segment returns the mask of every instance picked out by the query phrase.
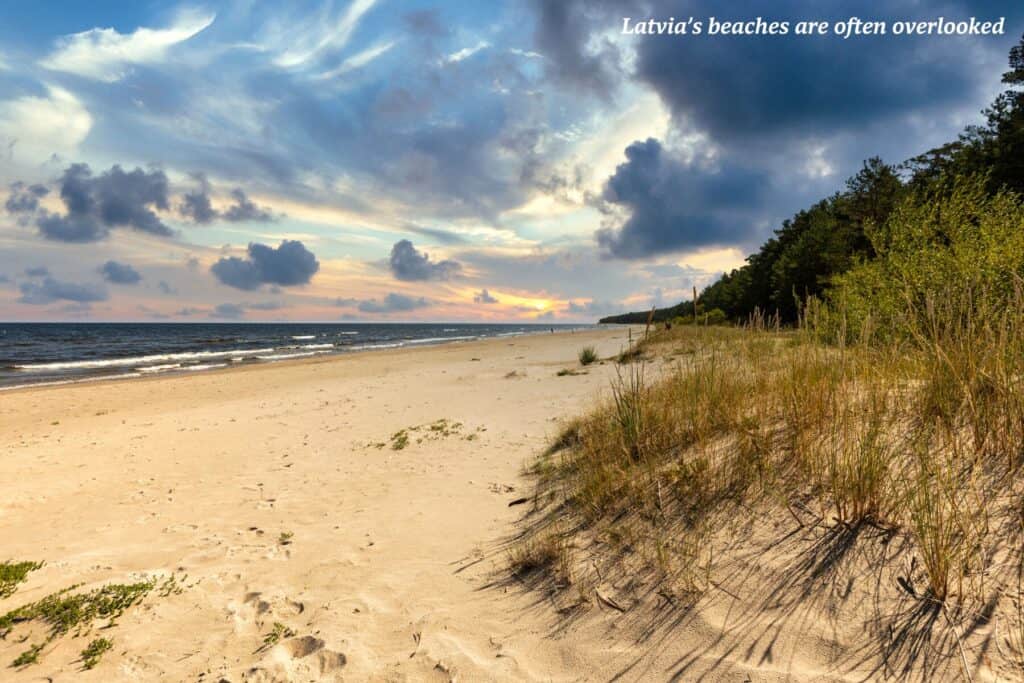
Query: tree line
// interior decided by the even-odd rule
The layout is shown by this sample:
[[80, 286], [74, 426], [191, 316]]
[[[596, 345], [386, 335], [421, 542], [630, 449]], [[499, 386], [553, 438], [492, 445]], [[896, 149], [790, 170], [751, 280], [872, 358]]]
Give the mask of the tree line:
[[[875, 156], [865, 161], [861, 169], [846, 181], [844, 189], [797, 213], [782, 224], [757, 252], [749, 256], [743, 266], [723, 275], [697, 296], [697, 313], [720, 310], [722, 318], [740, 322], [757, 313], [777, 317], [784, 323], [795, 323], [805, 302], [811, 299], [827, 299], [839, 277], [858, 266], [876, 261], [885, 242], [884, 227], [898, 208], [908, 203], [937, 202], [952, 195], [967, 185], [991, 196], [1003, 192], [1013, 195], [1024, 194], [1024, 38], [1009, 52], [1009, 68], [1001, 79], [1007, 87], [984, 112], [984, 123], [967, 127], [957, 139], [894, 166]], [[654, 321], [693, 318], [694, 301], [684, 301], [674, 306], [655, 310]], [[641, 323], [648, 320], [649, 310], [602, 318], [601, 323]]]

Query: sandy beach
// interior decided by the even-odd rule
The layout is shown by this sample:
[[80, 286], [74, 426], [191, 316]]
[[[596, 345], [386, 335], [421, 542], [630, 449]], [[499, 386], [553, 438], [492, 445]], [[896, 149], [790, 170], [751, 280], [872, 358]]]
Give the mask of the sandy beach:
[[[26, 625], [0, 643], [3, 680], [333, 680], [582, 680], [614, 660], [608, 651], [596, 662], [593, 645], [551, 634], [553, 609], [526, 590], [484, 588], [507, 570], [503, 545], [514, 532], [523, 507], [508, 503], [531, 492], [521, 472], [557, 429], [557, 419], [583, 409], [607, 384], [614, 365], [593, 365], [584, 375], [556, 377], [557, 370], [575, 366], [578, 348], [593, 343], [603, 357], [617, 352], [628, 341], [625, 327], [376, 352], [180, 376], [11, 391], [1, 395], [0, 532], [10, 559], [45, 561], [12, 596], [0, 602], [1, 613], [77, 583], [83, 589], [150, 576], [178, 576], [182, 589], [165, 596], [152, 593], [105, 631], [115, 645], [94, 670], [82, 673], [79, 653], [89, 638], [60, 637], [44, 649], [38, 663], [20, 670], [6, 667], [42, 629]], [[413, 427], [406, 447], [393, 450], [392, 435]], [[276, 623], [293, 633], [265, 646]]]
[[[47, 627], [37, 621], [18, 624], [0, 643], [0, 680], [316, 681], [860, 680], [901, 676], [865, 629], [879, 630], [878, 615], [904, 612], [895, 576], [872, 577], [862, 557], [821, 575], [820, 554], [853, 555], [780, 514], [726, 532], [711, 588], [691, 610], [659, 591], [646, 593], [630, 571], [559, 589], [512, 575], [508, 553], [530, 512], [535, 486], [525, 471], [567, 419], [586, 411], [607, 391], [618, 366], [608, 360], [580, 369], [576, 352], [591, 344], [604, 359], [626, 347], [628, 328], [616, 327], [337, 356], [193, 374], [10, 391], [0, 395], [0, 527], [4, 559], [44, 561], [11, 596], [0, 600], [0, 615], [71, 586], [78, 592], [155, 578], [156, 587], [104, 629], [104, 620], [78, 638], [74, 629], [47, 642]], [[83, 670], [80, 653], [91, 639], [103, 636], [114, 644], [92, 670]], [[45, 643], [35, 664], [10, 668], [12, 660], [35, 643]], [[955, 679], [960, 668], [954, 658], [937, 666]], [[588, 562], [588, 548], [580, 546], [576, 561]], [[885, 586], [883, 604], [873, 587]]]

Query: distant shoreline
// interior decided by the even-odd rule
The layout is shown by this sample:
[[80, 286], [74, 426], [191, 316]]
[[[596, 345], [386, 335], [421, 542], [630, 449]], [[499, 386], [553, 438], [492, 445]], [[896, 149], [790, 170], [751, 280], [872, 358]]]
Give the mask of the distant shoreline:
[[[494, 335], [458, 336], [446, 338], [406, 339], [399, 342], [386, 342], [303, 350], [302, 346], [321, 346], [317, 344], [295, 344], [294, 353], [276, 354], [269, 349], [241, 350], [213, 352], [208, 357], [191, 354], [193, 359], [200, 361], [190, 365], [149, 371], [112, 372], [108, 374], [91, 374], [18, 384], [0, 385], [0, 395], [16, 394], [24, 391], [103, 383], [206, 375], [228, 371], [250, 370], [288, 364], [322, 362], [385, 352], [415, 351], [447, 346], [465, 347], [474, 344], [484, 344], [527, 336], [550, 335], [561, 336], [600, 328], [595, 325], [529, 325], [531, 329]], [[111, 361], [110, 367], [124, 367], [130, 361], [146, 357], [128, 357], [95, 361], [99, 363]], [[246, 356], [243, 360], [231, 362], [231, 357]], [[156, 363], [162, 359], [150, 356], [148, 362]], [[260, 351], [263, 355], [251, 355], [253, 351]], [[149, 367], [161, 368], [157, 365]]]

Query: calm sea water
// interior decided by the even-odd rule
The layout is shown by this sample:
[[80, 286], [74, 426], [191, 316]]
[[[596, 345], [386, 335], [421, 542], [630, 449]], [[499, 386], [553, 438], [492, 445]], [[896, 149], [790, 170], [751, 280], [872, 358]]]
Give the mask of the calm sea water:
[[466, 324], [307, 324], [221, 323], [197, 324], [162, 323], [0, 323], [0, 389], [27, 385], [84, 381], [114, 377], [138, 377], [162, 373], [193, 372], [236, 365], [403, 346], [463, 342], [475, 339], [590, 327], [585, 325]]

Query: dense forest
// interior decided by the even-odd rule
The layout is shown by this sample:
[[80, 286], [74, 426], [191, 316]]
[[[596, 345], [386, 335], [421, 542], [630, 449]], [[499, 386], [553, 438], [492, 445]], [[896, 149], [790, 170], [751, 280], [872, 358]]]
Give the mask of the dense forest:
[[[955, 140], [897, 165], [891, 165], [876, 157], [866, 160], [861, 170], [847, 181], [844, 189], [804, 210], [784, 222], [758, 251], [748, 257], [745, 265], [724, 275], [697, 295], [697, 310], [711, 320], [718, 318], [741, 322], [756, 312], [779, 317], [784, 324], [797, 321], [802, 304], [811, 298], [827, 298], [838, 277], [860, 264], [868, 264], [878, 257], [879, 246], [887, 244], [886, 225], [897, 208], [903, 204], [944, 199], [965, 186], [963, 179], [975, 179], [966, 184], [992, 197], [1001, 191], [1018, 194], [1024, 191], [1024, 38], [1009, 52], [1009, 69], [1001, 79], [1008, 86], [984, 112], [984, 124], [967, 127]], [[674, 306], [654, 311], [654, 320], [661, 321], [680, 317], [693, 319], [694, 303], [686, 300]], [[602, 318], [601, 323], [641, 323], [648, 320], [649, 310]]]

